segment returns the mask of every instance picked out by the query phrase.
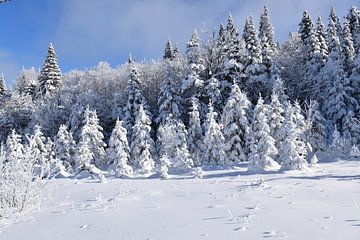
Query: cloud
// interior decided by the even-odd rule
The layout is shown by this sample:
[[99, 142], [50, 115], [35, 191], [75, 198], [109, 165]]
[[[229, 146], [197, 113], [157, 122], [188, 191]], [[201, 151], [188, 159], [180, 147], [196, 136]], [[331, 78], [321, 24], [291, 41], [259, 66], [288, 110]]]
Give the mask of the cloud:
[[239, 28], [242, 29], [245, 18], [251, 15], [257, 20], [264, 4], [268, 5], [273, 23], [279, 40], [284, 42], [290, 30], [295, 31], [301, 18], [303, 9], [308, 9], [314, 18], [321, 13], [326, 20], [332, 4], [338, 8], [338, 12], [342, 15], [356, 1], [346, 0], [339, 1], [333, 0], [256, 0], [194, 0], [154, 0], [150, 1], [142, 0], [125, 1], [117, 0], [74, 0], [63, 2], [62, 8], [63, 13], [56, 32], [56, 47], [60, 50], [64, 62], [76, 64], [93, 64], [101, 60], [112, 60], [118, 63], [122, 63], [130, 51], [139, 58], [147, 57], [152, 58], [157, 58], [162, 56], [163, 47], [168, 37], [180, 43], [182, 51], [194, 28], [201, 29], [205, 24], [209, 30], [219, 25], [220, 21], [226, 21], [227, 14], [231, 11]]

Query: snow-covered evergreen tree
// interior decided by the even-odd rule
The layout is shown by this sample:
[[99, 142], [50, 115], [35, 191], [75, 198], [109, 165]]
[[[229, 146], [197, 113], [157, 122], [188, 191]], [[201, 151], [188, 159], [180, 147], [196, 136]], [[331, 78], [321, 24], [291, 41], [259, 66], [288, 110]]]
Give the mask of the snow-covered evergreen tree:
[[266, 91], [269, 86], [268, 78], [265, 73], [266, 69], [265, 65], [262, 63], [261, 48], [258, 40], [254, 22], [251, 17], [248, 19], [246, 19], [244, 30], [243, 37], [248, 54], [246, 63], [245, 64], [245, 74], [247, 79], [245, 85], [246, 89], [249, 94], [249, 99], [253, 102], [255, 102], [257, 98], [259, 93], [262, 93], [262, 95], [267, 96]]
[[349, 82], [349, 79], [344, 75], [346, 75], [342, 68], [340, 68], [337, 73], [337, 75], [332, 87], [329, 91], [329, 94], [327, 102], [327, 111], [326, 111], [328, 119], [334, 124], [336, 124], [339, 130], [342, 131], [342, 123], [343, 119], [346, 115], [349, 110], [354, 110], [358, 108], [357, 100], [353, 97], [354, 91]]
[[1, 73], [0, 82], [0, 96], [3, 96], [4, 95], [6, 91], [6, 87], [4, 75], [2, 74]]
[[167, 117], [171, 114], [175, 119], [179, 119], [181, 116], [181, 111], [180, 107], [181, 99], [179, 95], [179, 92], [175, 85], [175, 81], [173, 78], [172, 73], [170, 69], [170, 66], [167, 66], [168, 70], [165, 78], [161, 85], [159, 94], [158, 99], [159, 113], [157, 118], [156, 121], [158, 124], [165, 123]]
[[301, 170], [306, 169], [308, 164], [306, 160], [307, 152], [306, 145], [301, 139], [302, 131], [302, 127], [296, 119], [295, 113], [294, 109], [287, 109], [286, 114], [285, 121], [281, 130], [284, 133], [285, 137], [279, 148], [279, 162], [281, 162], [281, 170]]
[[107, 149], [107, 163], [114, 165], [114, 173], [117, 177], [126, 176], [131, 176], [133, 172], [133, 168], [129, 165], [130, 157], [130, 151], [127, 139], [127, 133], [126, 129], [122, 126], [124, 122], [117, 120], [114, 128], [110, 137], [109, 143], [109, 147]]
[[306, 117], [306, 121], [309, 129], [307, 130], [308, 134], [307, 139], [308, 141], [311, 145], [313, 149], [313, 153], [316, 153], [318, 151], [325, 151], [326, 126], [326, 121], [325, 119], [322, 115], [319, 109], [319, 104], [315, 101], [310, 101], [310, 102], [307, 109]]
[[344, 138], [349, 146], [346, 147], [351, 148], [351, 146], [356, 145], [360, 143], [360, 123], [359, 119], [355, 116], [355, 113], [351, 110], [349, 110], [347, 114], [343, 119], [343, 134]]
[[349, 12], [346, 17], [346, 18], [349, 23], [349, 28], [352, 38], [354, 42], [354, 47], [356, 52], [357, 52], [360, 46], [359, 45], [360, 41], [359, 43], [360, 25], [360, 12], [358, 8], [354, 5], [352, 5], [352, 6], [349, 11]]
[[29, 143], [33, 143], [33, 145], [29, 146], [31, 150], [29, 150], [34, 152], [35, 164], [34, 170], [36, 176], [42, 179], [43, 178], [49, 177], [51, 173], [51, 166], [52, 162], [51, 155], [51, 149], [49, 149], [47, 143], [46, 139], [43, 134], [40, 125], [39, 127], [38, 125], [34, 127], [34, 131], [33, 135], [28, 138]]
[[270, 110], [269, 108], [268, 117], [268, 122], [270, 129], [270, 135], [274, 138], [275, 142], [275, 146], [279, 149], [281, 143], [284, 139], [283, 140], [281, 132], [282, 125], [283, 125], [285, 120], [284, 113], [284, 107], [283, 105], [280, 101], [278, 95], [277, 95], [273, 93], [271, 97]]
[[98, 167], [102, 167], [106, 164], [105, 153], [105, 149], [106, 145], [103, 140], [104, 136], [102, 132], [102, 128], [99, 124], [99, 120], [96, 112], [89, 109], [88, 105], [84, 113], [83, 126], [81, 130], [80, 139], [85, 138], [83, 145], [85, 152], [87, 147], [90, 148], [91, 153], [93, 156], [93, 162], [89, 163], [94, 164]]
[[342, 28], [339, 17], [337, 16], [336, 11], [334, 7], [331, 7], [331, 11], [329, 17], [329, 21], [332, 21], [334, 23], [337, 35], [340, 37], [342, 33]]
[[55, 158], [63, 162], [63, 164], [66, 168], [66, 165], [73, 167], [75, 167], [75, 163], [74, 159], [76, 148], [76, 144], [73, 138], [72, 133], [68, 131], [66, 126], [65, 125], [61, 125], [57, 134], [55, 138], [55, 144], [54, 142], [55, 148]]
[[189, 91], [191, 96], [195, 96], [199, 97], [202, 88], [204, 84], [204, 80], [202, 78], [203, 73], [205, 69], [204, 63], [204, 59], [202, 57], [200, 45], [200, 40], [198, 32], [195, 30], [190, 40], [187, 44], [186, 53], [187, 59], [189, 64], [190, 72], [184, 80], [183, 80], [181, 88], [182, 92]]
[[179, 120], [174, 119], [171, 114], [170, 114], [166, 121], [163, 125], [159, 127], [158, 134], [158, 142], [160, 146], [159, 155], [162, 156], [166, 155], [170, 162], [170, 167], [182, 169], [186, 169], [190, 168], [193, 164], [188, 148], [187, 143], [187, 132], [184, 124]]
[[8, 137], [6, 141], [5, 150], [5, 163], [10, 162], [20, 161], [23, 157], [24, 152], [24, 148], [21, 142], [21, 136], [17, 134], [15, 130], [12, 130], [11, 134]]
[[254, 113], [250, 130], [250, 137], [249, 148], [250, 152], [248, 158], [249, 161], [248, 170], [256, 172], [271, 169], [278, 167], [278, 164], [274, 161], [273, 157], [278, 153], [278, 151], [275, 145], [275, 140], [271, 137], [270, 133], [270, 129], [267, 120], [268, 122], [267, 116], [265, 112], [264, 100], [260, 97], [259, 97], [257, 105], [255, 106]]
[[193, 97], [192, 100], [191, 112], [189, 114], [189, 122], [188, 137], [188, 141], [189, 151], [194, 163], [194, 166], [201, 166], [201, 156], [203, 148], [203, 131], [201, 125], [200, 115], [199, 110], [199, 102], [197, 98]]
[[343, 69], [345, 74], [345, 77], [348, 77], [350, 75], [353, 68], [353, 63], [355, 56], [355, 52], [353, 39], [350, 30], [350, 28], [348, 20], [345, 17], [343, 25], [343, 31], [341, 39], [341, 52]]
[[53, 46], [50, 42], [48, 49], [48, 53], [44, 64], [39, 76], [39, 84], [37, 90], [37, 97], [45, 97], [49, 95], [50, 95], [58, 90], [61, 84], [61, 78], [62, 76], [61, 71], [58, 64], [55, 51]]
[[16, 85], [15, 87], [17, 91], [21, 94], [27, 94], [31, 96], [31, 97], [35, 97], [36, 93], [36, 89], [38, 85], [38, 82], [39, 74], [35, 69], [33, 66], [32, 68], [28, 69], [23, 69], [20, 75], [16, 81]]
[[159, 167], [158, 171], [160, 179], [168, 179], [168, 172], [170, 164], [171, 164], [169, 159], [166, 154], [165, 154], [161, 156], [159, 160]]
[[241, 91], [239, 87], [234, 83], [229, 98], [224, 108], [223, 113], [222, 119], [223, 127], [223, 133], [225, 140], [224, 150], [227, 155], [228, 161], [233, 162], [247, 161], [247, 137], [249, 133], [249, 124], [248, 113], [251, 103], [247, 98], [246, 94]]
[[211, 100], [208, 107], [208, 110], [206, 124], [206, 129], [204, 139], [204, 149], [202, 161], [204, 163], [223, 165], [227, 164], [227, 158], [225, 153], [224, 148], [225, 139], [222, 133], [222, 126], [216, 122], [216, 117], [217, 113], [215, 113], [213, 108]]
[[131, 157], [130, 161], [134, 169], [136, 169], [139, 173], [143, 173], [145, 174], [153, 172], [154, 168], [154, 161], [152, 155], [154, 147], [153, 141], [150, 135], [151, 129], [151, 121], [149, 117], [146, 113], [142, 105], [140, 104], [138, 113], [136, 119], [134, 127], [133, 125], [132, 137], [130, 147], [130, 157]]
[[274, 33], [272, 25], [269, 18], [269, 12], [267, 6], [265, 5], [262, 13], [260, 17], [259, 34], [259, 40], [262, 52], [262, 60], [267, 69], [267, 73], [270, 73], [272, 68], [274, 54], [277, 52], [277, 46], [274, 37]]
[[163, 59], [166, 60], [167, 60], [171, 61], [175, 59], [174, 51], [171, 40], [170, 39], [169, 37], [168, 41], [167, 41], [165, 46]]
[[127, 130], [128, 138], [129, 142], [131, 142], [132, 129], [135, 123], [136, 117], [139, 112], [140, 106], [141, 104], [147, 113], [148, 108], [146, 100], [140, 87], [140, 77], [136, 66], [133, 60], [131, 54], [128, 61], [130, 70], [130, 76], [128, 80], [126, 92], [127, 94], [127, 102], [124, 108], [124, 116], [123, 120], [125, 125], [124, 125]]
[[340, 133], [337, 129], [336, 125], [333, 133], [332, 136], [332, 142], [329, 148], [329, 151], [334, 154], [337, 155], [341, 155], [344, 151], [345, 146], [345, 142]]

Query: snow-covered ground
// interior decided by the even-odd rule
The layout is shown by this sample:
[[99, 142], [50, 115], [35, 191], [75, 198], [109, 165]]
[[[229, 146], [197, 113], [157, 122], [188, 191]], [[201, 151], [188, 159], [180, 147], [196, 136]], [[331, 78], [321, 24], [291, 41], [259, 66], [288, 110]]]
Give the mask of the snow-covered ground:
[[152, 179], [135, 179], [131, 180], [111, 179], [106, 183], [99, 183], [93, 180], [56, 179], [51, 182], [53, 190], [51, 199], [45, 203], [40, 211], [26, 214], [19, 223], [1, 226], [0, 239], [8, 240], [33, 239], [41, 240], [70, 239], [107, 239], [162, 239], [166, 240], [203, 239], [277, 239], [281, 238], [296, 239], [337, 239], [356, 240], [360, 239], [360, 161], [339, 161], [320, 164], [320, 169], [313, 172], [296, 172], [260, 174], [248, 175], [242, 167], [234, 169], [205, 171], [203, 179], [179, 178], [166, 180]]

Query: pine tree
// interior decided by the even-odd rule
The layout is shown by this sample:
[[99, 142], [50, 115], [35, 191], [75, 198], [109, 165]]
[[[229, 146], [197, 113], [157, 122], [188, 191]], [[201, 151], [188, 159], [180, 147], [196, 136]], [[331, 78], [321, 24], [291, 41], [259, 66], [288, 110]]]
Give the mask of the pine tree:
[[345, 17], [343, 25], [343, 31], [341, 41], [341, 52], [343, 69], [346, 77], [350, 75], [353, 68], [353, 63], [355, 56], [355, 52], [353, 39], [350, 30], [350, 28], [348, 20]]
[[146, 113], [142, 105], [140, 104], [138, 113], [136, 119], [135, 124], [133, 127], [131, 144], [130, 145], [130, 153], [132, 166], [140, 172], [145, 174], [153, 172], [154, 166], [154, 161], [152, 157], [152, 153], [154, 148], [154, 144], [152, 139], [150, 135], [151, 127], [151, 121], [149, 117]]
[[61, 84], [61, 75], [62, 77], [61, 71], [58, 64], [55, 51], [53, 46], [50, 42], [48, 49], [48, 53], [44, 64], [39, 76], [39, 83], [37, 91], [37, 97], [43, 97], [50, 96], [50, 95], [58, 90]]
[[21, 94], [27, 94], [34, 98], [36, 94], [36, 91], [38, 84], [39, 73], [36, 71], [34, 67], [33, 67], [29, 69], [23, 69], [19, 77], [16, 81], [16, 90]]
[[17, 134], [15, 130], [12, 130], [11, 134], [7, 137], [5, 148], [5, 160], [4, 164], [6, 164], [8, 162], [13, 162], [20, 161], [23, 157], [24, 152], [24, 148], [21, 142], [21, 136]]
[[298, 122], [296, 119], [296, 114], [294, 109], [287, 109], [286, 114], [285, 123], [283, 124], [282, 131], [285, 135], [284, 141], [281, 143], [279, 151], [279, 162], [281, 162], [281, 169], [286, 171], [287, 170], [302, 170], [307, 168], [307, 162], [306, 160], [307, 152], [305, 143], [301, 140], [302, 130], [302, 126], [298, 124]]
[[356, 52], [357, 52], [360, 46], [359, 47], [360, 22], [360, 12], [356, 6], [354, 4], [349, 11], [348, 16], [347, 14], [346, 18], [349, 24], [349, 28], [352, 38], [354, 42], [354, 47]]
[[127, 129], [128, 140], [131, 144], [132, 127], [133, 127], [135, 123], [136, 117], [139, 112], [140, 106], [141, 104], [146, 112], [148, 108], [147, 105], [146, 100], [140, 87], [140, 82], [138, 70], [130, 54], [129, 59], [130, 76], [128, 80], [126, 92], [128, 96], [127, 97], [127, 102], [124, 108], [124, 117], [123, 119], [125, 128]]
[[183, 123], [179, 120], [175, 120], [170, 113], [165, 123], [161, 125], [158, 131], [158, 140], [160, 147], [160, 156], [166, 155], [170, 162], [170, 167], [187, 170], [189, 168], [193, 165], [193, 162], [190, 155], [187, 144], [187, 132]]
[[236, 84], [233, 84], [232, 90], [229, 98], [224, 108], [222, 119], [223, 123], [223, 133], [225, 140], [224, 150], [227, 155], [228, 161], [233, 162], [247, 161], [247, 136], [249, 132], [249, 127], [248, 112], [251, 104], [244, 93], [240, 89]]
[[221, 84], [219, 80], [215, 77], [211, 77], [211, 78], [207, 80], [205, 85], [205, 89], [209, 102], [211, 101], [214, 108], [217, 113], [221, 112], [222, 105], [223, 101], [221, 91]]
[[272, 25], [270, 22], [269, 16], [269, 12], [267, 6], [265, 5], [262, 13], [260, 18], [259, 35], [259, 40], [262, 52], [262, 60], [267, 70], [268, 75], [271, 71], [273, 60], [274, 55], [277, 51], [277, 46], [274, 37], [274, 33]]
[[322, 63], [321, 67], [323, 67], [327, 60], [327, 59], [329, 52], [328, 46], [327, 43], [327, 37], [324, 25], [320, 16], [319, 16], [317, 20], [316, 27], [316, 36], [318, 40], [320, 47], [320, 56], [322, 61], [320, 62]]
[[275, 146], [275, 140], [271, 137], [267, 117], [265, 113], [265, 108], [263, 98], [259, 97], [257, 105], [255, 106], [253, 118], [250, 130], [250, 141], [249, 146], [250, 150], [249, 157], [248, 156], [249, 161], [248, 170], [256, 172], [263, 171], [277, 167], [278, 165], [273, 158], [278, 152]]
[[181, 100], [177, 90], [175, 86], [175, 81], [173, 78], [172, 73], [170, 69], [169, 70], [170, 66], [168, 66], [167, 73], [165, 78], [161, 85], [159, 94], [158, 99], [159, 113], [157, 118], [156, 121], [158, 124], [165, 123], [166, 120], [170, 113], [175, 119], [179, 119], [181, 117], [181, 113], [180, 104]]
[[168, 179], [168, 170], [170, 169], [168, 169], [170, 165], [171, 164], [169, 159], [166, 154], [165, 154], [161, 156], [159, 160], [159, 168], [158, 170], [160, 179]]
[[308, 141], [311, 145], [313, 149], [313, 151], [314, 155], [317, 151], [325, 151], [326, 126], [326, 121], [319, 110], [319, 104], [315, 101], [310, 101], [307, 111], [307, 116], [306, 121], [309, 129], [308, 130], [308, 135], [307, 139]]
[[75, 164], [76, 172], [79, 173], [84, 170], [89, 170], [93, 168], [95, 166], [92, 164], [94, 161], [94, 155], [92, 151], [91, 150], [90, 143], [90, 139], [85, 135], [81, 135], [80, 140], [77, 147], [75, 157]]
[[4, 76], [5, 75], [1, 74], [0, 83], [0, 96], [3, 96], [5, 94], [6, 90], [6, 88]]
[[103, 130], [99, 124], [99, 120], [96, 112], [89, 109], [88, 105], [84, 114], [83, 126], [81, 130], [80, 139], [83, 138], [87, 139], [82, 141], [85, 143], [83, 145], [86, 154], [86, 147], [90, 148], [90, 150], [93, 156], [94, 162], [89, 163], [94, 164], [98, 167], [102, 167], [106, 163], [105, 154], [105, 149], [106, 145], [103, 140], [104, 136], [102, 132]]
[[336, 155], [343, 154], [345, 146], [345, 144], [344, 140], [341, 136], [340, 132], [338, 131], [336, 125], [333, 133], [332, 136], [332, 142], [329, 148], [329, 151], [334, 154]]
[[32, 136], [28, 138], [33, 140], [29, 140], [27, 141], [34, 143], [32, 144], [34, 145], [30, 146], [31, 151], [34, 151], [35, 162], [35, 166], [34, 170], [36, 176], [42, 179], [50, 176], [51, 172], [50, 171], [51, 164], [52, 162], [50, 157], [51, 155], [51, 149], [48, 148], [46, 143], [46, 139], [43, 134], [40, 126], [36, 125], [34, 128], [34, 132]]
[[63, 162], [63, 165], [67, 165], [71, 167], [75, 167], [75, 163], [74, 159], [76, 148], [76, 144], [74, 140], [71, 132], [68, 132], [67, 128], [65, 125], [61, 125], [57, 134], [55, 138], [55, 158]]
[[122, 126], [124, 122], [117, 120], [115, 126], [110, 137], [109, 143], [109, 147], [107, 149], [107, 159], [108, 163], [114, 165], [114, 173], [117, 177], [126, 176], [131, 176], [133, 172], [133, 168], [129, 165], [130, 155], [129, 153], [130, 151], [127, 139], [127, 133], [126, 129]]
[[251, 17], [246, 20], [244, 30], [243, 37], [248, 54], [246, 63], [245, 64], [245, 74], [247, 78], [245, 85], [247, 92], [252, 94], [248, 97], [252, 100], [251, 101], [255, 102], [257, 98], [257, 94], [261, 93], [266, 96], [266, 90], [268, 86], [268, 79], [265, 73], [266, 69], [262, 62], [261, 49], [258, 40], [256, 32], [255, 25]]
[[190, 40], [187, 44], [186, 54], [189, 65], [190, 72], [184, 80], [183, 80], [181, 88], [182, 92], [189, 91], [191, 96], [195, 96], [199, 97], [201, 89], [204, 85], [204, 80], [202, 79], [203, 73], [205, 69], [204, 63], [204, 59], [202, 57], [200, 46], [200, 39], [197, 31], [195, 30]]
[[194, 163], [194, 166], [201, 166], [201, 157], [203, 146], [203, 133], [202, 129], [201, 124], [199, 109], [199, 104], [198, 99], [192, 97], [192, 101], [191, 112], [189, 113], [190, 117], [189, 121], [188, 140], [189, 151]]
[[350, 84], [349, 80], [346, 76], [342, 68], [340, 68], [337, 73], [336, 78], [329, 92], [326, 111], [328, 119], [334, 124], [336, 124], [339, 130], [342, 131], [342, 122], [348, 111], [349, 110], [354, 110], [358, 108], [358, 104], [355, 98], [353, 97], [354, 91]]
[[339, 17], [337, 16], [336, 11], [334, 7], [332, 7], [331, 10], [329, 17], [329, 21], [333, 22], [334, 24], [337, 36], [339, 36], [339, 38], [342, 34], [342, 28]]
[[175, 59], [174, 51], [172, 46], [172, 42], [171, 42], [170, 38], [169, 38], [165, 46], [164, 54], [163, 59], [166, 60], [171, 61]]
[[282, 103], [280, 101], [278, 95], [277, 95], [273, 93], [271, 97], [270, 110], [269, 108], [268, 118], [268, 122], [270, 129], [270, 134], [274, 139], [276, 148], [279, 149], [280, 145], [283, 140], [281, 132], [282, 125], [283, 125], [285, 120], [284, 115], [284, 107]]
[[348, 146], [349, 148], [354, 145], [356, 145], [360, 143], [360, 123], [359, 119], [355, 116], [355, 113], [351, 110], [349, 110], [347, 114], [343, 119], [343, 135], [345, 139], [350, 146]]
[[284, 83], [280, 75], [280, 73], [277, 67], [274, 66], [272, 72], [272, 77], [271, 82], [273, 83], [272, 90], [272, 95], [277, 95], [277, 96], [279, 100], [282, 105], [286, 105], [288, 102], [289, 98], [287, 94], [286, 95], [286, 90], [284, 86]]
[[224, 144], [225, 140], [222, 133], [222, 126], [217, 123], [216, 118], [217, 113], [215, 113], [213, 108], [211, 100], [208, 107], [207, 119], [206, 130], [204, 138], [204, 147], [203, 158], [202, 162], [205, 163], [223, 165], [227, 164], [226, 154], [224, 150]]

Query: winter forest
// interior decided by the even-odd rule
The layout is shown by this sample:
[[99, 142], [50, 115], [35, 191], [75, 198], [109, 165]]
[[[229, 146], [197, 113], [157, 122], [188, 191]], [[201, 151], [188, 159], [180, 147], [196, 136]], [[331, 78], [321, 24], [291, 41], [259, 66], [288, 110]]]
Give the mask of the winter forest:
[[281, 172], [291, 170], [306, 171], [317, 166], [318, 162], [330, 155], [360, 159], [360, 10], [353, 5], [344, 17], [337, 15], [335, 8], [329, 9], [329, 16], [315, 18], [304, 11], [298, 25], [298, 31], [290, 33], [288, 39], [282, 43], [278, 42], [271, 23], [271, 11], [265, 6], [259, 19], [259, 25], [255, 26], [253, 17], [246, 18], [243, 30], [238, 29], [231, 14], [215, 30], [190, 32], [186, 46], [179, 46], [174, 39], [165, 40], [163, 60], [137, 61], [136, 56], [129, 55], [127, 63], [113, 69], [108, 62], [101, 62], [93, 68], [82, 71], [78, 70], [62, 73], [55, 50], [56, 46], [49, 44], [43, 67], [39, 72], [35, 68], [23, 69], [11, 89], [6, 88], [3, 76], [0, 83], [0, 219], [41, 203], [41, 192], [48, 179], [57, 178], [80, 179], [87, 176], [105, 182], [110, 178], [152, 178], [167, 179], [174, 175], [191, 175], [201, 179], [204, 170], [212, 168], [226, 169], [245, 163], [249, 173]]

